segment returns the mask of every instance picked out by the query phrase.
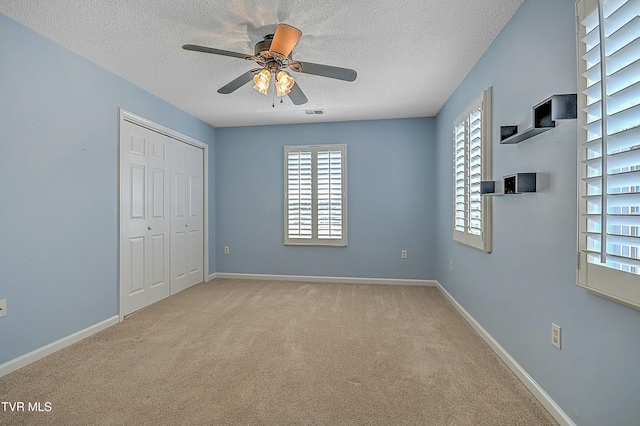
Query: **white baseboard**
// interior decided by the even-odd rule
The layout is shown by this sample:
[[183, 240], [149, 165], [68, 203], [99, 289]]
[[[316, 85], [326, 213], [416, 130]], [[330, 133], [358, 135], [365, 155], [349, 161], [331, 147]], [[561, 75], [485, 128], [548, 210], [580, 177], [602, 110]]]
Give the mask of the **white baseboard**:
[[436, 281], [436, 285], [443, 294], [463, 317], [485, 341], [490, 347], [495, 352], [554, 418], [561, 426], [577, 426], [557, 404], [537, 383], [485, 329], [454, 299], [440, 283]]
[[4, 376], [43, 358], [53, 353], [118, 323], [120, 319], [117, 315], [100, 322], [63, 338], [37, 349], [12, 360], [6, 362], [0, 365], [0, 377]]
[[209, 275], [208, 276], [206, 280], [206, 282], [216, 279], [217, 275], [216, 273], [213, 273]]
[[257, 274], [231, 273], [214, 273], [216, 279], [234, 279], [278, 281], [316, 282], [359, 284], [397, 285], [412, 286], [436, 286], [437, 282], [433, 280], [401, 279], [375, 278], [334, 277], [324, 276], [305, 276], [283, 275]]

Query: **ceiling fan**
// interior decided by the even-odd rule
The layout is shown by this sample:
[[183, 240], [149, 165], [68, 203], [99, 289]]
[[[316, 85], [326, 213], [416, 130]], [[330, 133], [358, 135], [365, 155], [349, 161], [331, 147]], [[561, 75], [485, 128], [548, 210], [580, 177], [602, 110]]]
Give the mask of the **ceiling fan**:
[[248, 71], [216, 91], [222, 94], [230, 94], [253, 79], [254, 88], [263, 94], [267, 95], [272, 75], [275, 79], [276, 95], [281, 96], [287, 95], [295, 105], [305, 104], [308, 100], [298, 85], [291, 76], [283, 70], [287, 69], [296, 72], [321, 76], [350, 82], [356, 79], [357, 75], [356, 70], [293, 60], [291, 52], [303, 34], [301, 31], [287, 24], [279, 24], [276, 29], [275, 34], [266, 35], [264, 39], [256, 44], [253, 55], [189, 44], [183, 45], [183, 49], [255, 61], [260, 67]]

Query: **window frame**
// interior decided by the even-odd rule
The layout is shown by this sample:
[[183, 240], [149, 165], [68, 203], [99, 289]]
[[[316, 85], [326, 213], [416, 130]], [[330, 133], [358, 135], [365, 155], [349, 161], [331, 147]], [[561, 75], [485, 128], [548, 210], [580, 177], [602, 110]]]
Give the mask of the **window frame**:
[[[492, 90], [490, 86], [482, 92], [478, 97], [457, 116], [453, 122], [453, 239], [460, 243], [490, 254], [492, 250], [492, 199], [488, 196], [480, 196], [480, 205], [481, 235], [475, 235], [469, 231], [470, 205], [470, 174], [469, 170], [470, 144], [468, 129], [468, 119], [473, 112], [480, 110], [481, 114], [480, 120], [481, 124], [481, 181], [491, 180], [492, 160], [492, 141], [491, 98]], [[464, 175], [464, 214], [464, 230], [457, 229], [457, 191], [459, 187], [457, 183], [456, 130], [461, 124], [465, 125], [464, 148], [464, 160], [465, 164]], [[477, 192], [479, 196], [480, 192], [479, 186]]]
[[[284, 207], [283, 211], [284, 225], [284, 245], [289, 246], [313, 246], [346, 247], [348, 242], [347, 233], [347, 144], [324, 144], [320, 145], [306, 145], [284, 146], [284, 162], [283, 166], [284, 176]], [[317, 165], [318, 153], [324, 151], [339, 151], [341, 154], [341, 238], [322, 238], [318, 236], [318, 169]], [[310, 152], [312, 155], [312, 164], [311, 171], [312, 179], [311, 216], [312, 230], [310, 238], [295, 238], [289, 236], [289, 206], [288, 155], [291, 152]]]
[[[587, 79], [584, 75], [587, 70], [587, 60], [582, 57], [586, 54], [586, 26], [582, 23], [595, 12], [598, 14], [598, 24], [605, 13], [600, 12], [603, 2], [596, 0], [577, 0], [576, 5], [577, 29], [577, 59], [578, 97], [577, 156], [578, 170], [577, 174], [578, 190], [577, 196], [578, 210], [577, 244], [578, 250], [577, 275], [577, 284], [591, 292], [636, 309], [640, 309], [640, 275], [612, 268], [588, 261], [589, 253], [594, 253], [588, 247], [588, 204], [587, 200], [588, 192], [588, 171], [585, 163], [588, 159], [586, 146], [588, 137], [587, 125], [588, 115], [584, 110], [587, 105], [587, 96], [584, 92], [587, 88]], [[613, 214], [604, 212], [597, 214], [601, 217], [600, 234], [607, 234], [607, 218]], [[612, 154], [604, 153], [601, 145], [600, 150], [605, 162], [600, 165], [601, 173], [608, 173], [607, 160]], [[607, 198], [608, 189], [601, 188], [602, 197]], [[604, 127], [610, 114], [605, 114], [602, 120]], [[605, 136], [604, 147], [609, 136]], [[605, 109], [607, 104], [607, 98], [604, 102]], [[606, 68], [606, 63], [599, 66]], [[599, 185], [606, 184], [606, 179]], [[606, 89], [606, 81], [604, 87]]]

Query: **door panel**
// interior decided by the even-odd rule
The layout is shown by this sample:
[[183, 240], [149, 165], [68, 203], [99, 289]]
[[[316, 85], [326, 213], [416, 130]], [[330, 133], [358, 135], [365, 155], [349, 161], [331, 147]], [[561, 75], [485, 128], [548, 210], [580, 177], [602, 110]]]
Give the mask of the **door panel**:
[[[148, 130], [130, 123], [126, 123], [129, 131], [127, 137], [128, 141], [129, 142], [125, 145], [129, 147], [129, 155], [137, 155], [143, 158], [146, 158], [146, 150], [148, 135]], [[130, 131], [132, 129], [131, 125], [136, 127], [135, 131]]]
[[164, 218], [166, 213], [164, 203], [166, 198], [164, 193], [165, 185], [165, 181], [164, 170], [152, 169], [151, 172], [150, 188], [151, 188], [150, 194], [152, 198], [151, 201], [151, 217], [155, 219]]
[[200, 183], [202, 177], [198, 175], [190, 175], [189, 178], [189, 216], [192, 218], [199, 218], [202, 213], [202, 207], [201, 203], [202, 199], [202, 189]]
[[147, 200], [146, 194], [147, 180], [147, 168], [148, 162], [146, 157], [148, 141], [148, 130], [142, 128], [126, 122], [121, 128], [121, 147], [120, 151], [121, 173], [120, 179], [121, 189], [120, 248], [120, 297], [121, 303], [120, 310], [123, 316], [146, 305], [145, 284], [147, 276], [146, 248], [147, 242], [146, 210]]
[[172, 247], [171, 292], [173, 294], [188, 287], [188, 254], [187, 249], [188, 245], [187, 222], [187, 205], [188, 199], [187, 186], [188, 182], [187, 175], [187, 149], [188, 145], [180, 143], [174, 144], [174, 158], [172, 164], [172, 183], [173, 181], [171, 207], [172, 211], [171, 228]]
[[178, 232], [173, 235], [175, 244], [174, 246], [174, 250], [172, 254], [175, 260], [174, 267], [174, 274], [173, 274], [175, 278], [182, 278], [186, 276], [186, 247], [187, 237], [186, 232], [182, 231], [183, 232]]
[[172, 247], [172, 281], [171, 290], [172, 294], [198, 283], [204, 281], [203, 262], [203, 194], [203, 150], [199, 148], [183, 143], [176, 143], [174, 147], [174, 160], [172, 166], [172, 173], [174, 185], [172, 189]]
[[134, 237], [129, 240], [130, 244], [129, 258], [130, 268], [130, 284], [128, 294], [131, 297], [144, 291], [145, 271], [145, 237]]
[[148, 220], [149, 246], [149, 255], [147, 256], [149, 277], [148, 282], [148, 305], [166, 297], [170, 295], [170, 247], [169, 243], [170, 223], [169, 209], [170, 205], [170, 187], [167, 178], [170, 171], [170, 163], [166, 154], [174, 139], [149, 130], [150, 153], [149, 158], [149, 206], [150, 212]]
[[190, 254], [192, 254], [189, 259], [190, 261], [189, 273], [197, 283], [198, 278], [200, 277], [199, 273], [202, 269], [202, 258], [197, 255], [201, 252], [203, 241], [201, 232], [199, 230], [191, 230], [189, 233], [190, 250]]
[[175, 181], [175, 186], [174, 190], [175, 196], [175, 219], [177, 220], [186, 219], [187, 211], [187, 179], [185, 173], [182, 171], [174, 171]]
[[121, 211], [120, 226], [120, 314], [124, 316], [168, 296], [170, 288], [169, 261], [169, 188], [167, 180], [170, 165], [166, 153], [171, 139], [134, 124], [125, 121], [120, 128], [120, 159], [121, 163], [120, 188]]
[[189, 145], [189, 153], [188, 157], [189, 161], [189, 217], [188, 221], [189, 237], [189, 277], [188, 282], [192, 285], [202, 282], [204, 280], [203, 261], [203, 228], [204, 224], [203, 219], [203, 150]]
[[130, 191], [131, 197], [131, 208], [130, 219], [136, 219], [145, 220], [146, 181], [145, 177], [146, 171], [146, 167], [142, 165], [133, 165], [130, 167], [131, 179]]
[[166, 280], [166, 276], [164, 268], [165, 262], [165, 235], [155, 235], [151, 237], [152, 245], [151, 243], [152, 251], [152, 277], [151, 286], [154, 287], [165, 284]]

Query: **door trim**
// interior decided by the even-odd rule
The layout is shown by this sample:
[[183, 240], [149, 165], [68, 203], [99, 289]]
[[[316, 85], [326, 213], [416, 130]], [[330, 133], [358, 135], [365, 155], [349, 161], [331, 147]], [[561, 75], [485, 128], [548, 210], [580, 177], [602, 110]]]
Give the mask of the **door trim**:
[[208, 173], [208, 152], [209, 146], [205, 143], [148, 119], [130, 112], [122, 108], [119, 108], [118, 133], [118, 139], [117, 143], [118, 147], [118, 198], [117, 202], [118, 208], [118, 278], [117, 287], [118, 301], [117, 299], [119, 322], [124, 319], [121, 308], [120, 287], [120, 265], [121, 197], [121, 184], [120, 179], [123, 165], [120, 160], [120, 149], [121, 145], [120, 136], [120, 129], [125, 121], [132, 123], [196, 147], [203, 149], [203, 241], [203, 256], [204, 280], [206, 281], [209, 274], [209, 202], [208, 197], [209, 191], [208, 184], [209, 180]]

